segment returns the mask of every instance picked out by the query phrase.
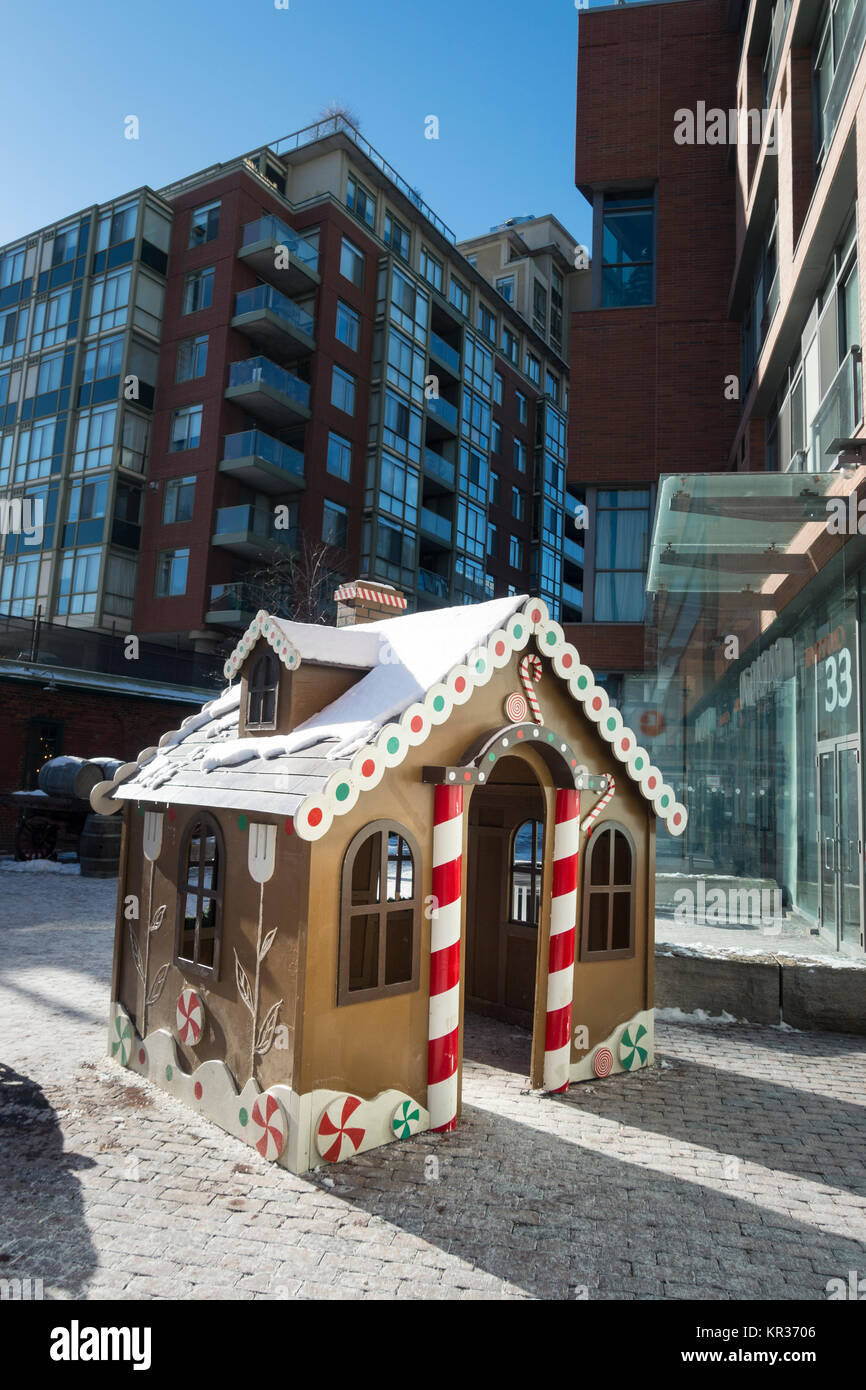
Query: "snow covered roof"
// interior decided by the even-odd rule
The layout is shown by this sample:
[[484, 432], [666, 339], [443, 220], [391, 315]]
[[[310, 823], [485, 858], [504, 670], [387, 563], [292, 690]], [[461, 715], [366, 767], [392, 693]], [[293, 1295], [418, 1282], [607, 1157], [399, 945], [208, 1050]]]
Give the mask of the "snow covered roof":
[[536, 649], [553, 667], [645, 797], [675, 836], [683, 832], [688, 814], [594, 678], [543, 602], [523, 595], [473, 605], [398, 616], [357, 627], [321, 628], [259, 614], [236, 649], [243, 652], [235, 673], [258, 640], [265, 638], [293, 670], [304, 659], [368, 669], [350, 689], [288, 734], [238, 737], [240, 685], [234, 685], [142, 755], [92, 792], [93, 807], [108, 813], [124, 800], [232, 808], [289, 816], [301, 838], [316, 840], [392, 767], [397, 765], [482, 684], [534, 639]]

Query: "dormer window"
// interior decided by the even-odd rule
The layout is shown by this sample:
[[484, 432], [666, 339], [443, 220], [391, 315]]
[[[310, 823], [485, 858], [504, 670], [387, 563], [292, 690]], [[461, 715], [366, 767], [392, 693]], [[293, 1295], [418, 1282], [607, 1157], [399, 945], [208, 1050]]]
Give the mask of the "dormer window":
[[276, 726], [278, 693], [280, 676], [280, 665], [276, 654], [268, 649], [255, 657], [251, 665], [248, 683], [246, 715], [246, 729], [271, 729]]

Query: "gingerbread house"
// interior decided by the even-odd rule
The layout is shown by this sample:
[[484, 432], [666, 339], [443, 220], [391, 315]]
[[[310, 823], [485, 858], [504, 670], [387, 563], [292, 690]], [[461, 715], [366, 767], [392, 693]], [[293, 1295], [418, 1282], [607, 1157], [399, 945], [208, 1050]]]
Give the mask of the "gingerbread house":
[[293, 623], [260, 611], [226, 662], [226, 691], [91, 793], [94, 810], [124, 815], [109, 1050], [119, 1063], [157, 1083], [271, 1159], [298, 1173], [422, 1131], [452, 1129], [459, 1119], [464, 1012], [473, 1010], [526, 1028], [526, 1070], [532, 1087], [559, 1092], [575, 1081], [643, 1067], [653, 1060], [654, 843], [656, 816], [677, 836], [688, 814], [541, 601], [523, 596], [408, 615], [397, 592], [353, 585], [339, 591], [343, 624], [332, 628]]

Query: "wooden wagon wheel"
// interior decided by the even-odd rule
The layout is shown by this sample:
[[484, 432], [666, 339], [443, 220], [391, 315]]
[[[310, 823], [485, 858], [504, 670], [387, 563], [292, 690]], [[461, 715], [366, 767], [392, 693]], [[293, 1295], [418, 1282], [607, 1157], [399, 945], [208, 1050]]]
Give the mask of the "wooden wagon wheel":
[[55, 823], [43, 817], [23, 818], [19, 823], [16, 836], [15, 858], [20, 861], [29, 861], [39, 859], [51, 859], [55, 851], [59, 827]]

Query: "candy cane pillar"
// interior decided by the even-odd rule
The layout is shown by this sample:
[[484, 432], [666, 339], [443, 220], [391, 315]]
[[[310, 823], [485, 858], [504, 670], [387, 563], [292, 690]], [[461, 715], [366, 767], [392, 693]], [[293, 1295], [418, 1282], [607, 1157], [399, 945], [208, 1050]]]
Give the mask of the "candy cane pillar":
[[432, 888], [434, 911], [431, 922], [430, 1001], [428, 1044], [428, 1107], [431, 1130], [451, 1130], [456, 1128], [461, 917], [462, 893], [463, 787], [436, 785], [434, 795], [434, 818]]
[[571, 1030], [574, 976], [578, 854], [580, 827], [580, 793], [573, 789], [560, 789], [556, 795], [553, 858], [553, 873], [543, 1085], [546, 1091], [562, 1091], [568, 1088], [571, 1046]]

